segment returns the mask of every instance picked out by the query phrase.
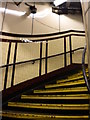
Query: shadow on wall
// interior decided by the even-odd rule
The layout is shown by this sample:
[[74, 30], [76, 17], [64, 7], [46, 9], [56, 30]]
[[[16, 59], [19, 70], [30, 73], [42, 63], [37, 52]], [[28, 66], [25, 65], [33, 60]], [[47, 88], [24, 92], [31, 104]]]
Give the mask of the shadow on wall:
[[60, 27], [62, 31], [67, 30], [73, 29], [76, 30], [74, 29], [79, 30], [84, 30], [83, 20], [82, 19], [82, 15], [80, 14], [75, 14], [71, 15], [73, 14], [70, 14], [66, 15], [61, 15], [60, 20]]

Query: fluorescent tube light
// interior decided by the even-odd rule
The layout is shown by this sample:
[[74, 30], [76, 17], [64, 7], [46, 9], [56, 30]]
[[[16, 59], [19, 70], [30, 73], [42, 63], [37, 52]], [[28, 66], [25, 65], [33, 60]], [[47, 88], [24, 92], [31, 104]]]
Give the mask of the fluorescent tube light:
[[[42, 10], [44, 11], [38, 12], [35, 14], [34, 15], [35, 18], [43, 18], [52, 13], [52, 9], [51, 8], [47, 8], [47, 9]], [[9, 14], [17, 16], [22, 16], [26, 13], [24, 12], [14, 10], [6, 9], [6, 14]], [[0, 8], [0, 12], [2, 12], [3, 13], [5, 9], [6, 8]], [[33, 17], [33, 14], [31, 14], [27, 17], [30, 18], [28, 17]]]
[[55, 6], [61, 5], [63, 3], [67, 1], [68, 0], [55, 0], [54, 3]]
[[[6, 9], [6, 14], [9, 14], [17, 16], [21, 16], [25, 14], [25, 12], [18, 11], [14, 10]], [[0, 12], [4, 12], [5, 8], [0, 8]]]

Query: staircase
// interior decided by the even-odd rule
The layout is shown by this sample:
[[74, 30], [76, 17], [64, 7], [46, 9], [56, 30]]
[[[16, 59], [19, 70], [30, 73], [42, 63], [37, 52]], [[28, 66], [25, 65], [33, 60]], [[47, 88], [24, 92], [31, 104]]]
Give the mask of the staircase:
[[[87, 89], [83, 76], [82, 72], [81, 70], [77, 70], [77, 71], [73, 73], [69, 73], [61, 78], [59, 78], [59, 77], [53, 80], [54, 81], [51, 80], [47, 83], [35, 89], [29, 90], [20, 95], [21, 96], [17, 99], [14, 99], [8, 102], [6, 106], [3, 107], [2, 115], [2, 119], [5, 120], [12, 119], [10, 120], [18, 119], [25, 120], [29, 119], [33, 120], [51, 120], [49, 119], [60, 120], [90, 120], [89, 115], [90, 114], [89, 111], [90, 107], [89, 104], [90, 96]], [[87, 72], [87, 77], [88, 75], [88, 69]]]

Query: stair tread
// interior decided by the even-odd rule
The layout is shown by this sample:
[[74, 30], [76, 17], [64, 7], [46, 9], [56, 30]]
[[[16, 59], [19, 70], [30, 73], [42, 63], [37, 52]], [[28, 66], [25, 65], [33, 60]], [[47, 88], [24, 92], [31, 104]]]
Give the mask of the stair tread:
[[22, 94], [21, 99], [74, 99], [72, 98], [77, 99], [89, 99], [90, 96], [87, 94], [78, 94], [74, 95], [23, 95]]
[[[0, 116], [3, 116], [3, 118], [14, 119], [29, 119], [48, 120], [52, 119], [57, 120], [67, 120], [65, 119], [72, 120], [84, 120], [89, 119], [89, 106], [90, 94], [88, 94], [88, 90], [86, 86], [85, 87], [85, 83], [82, 72], [80, 71], [77, 73], [75, 73], [71, 75], [66, 76], [66, 79], [64, 76], [64, 79], [59, 79], [55, 81], [52, 83], [49, 82], [49, 83], [43, 86], [38, 87], [37, 89], [33, 89], [31, 93], [31, 91], [27, 91], [22, 94], [16, 99], [12, 99], [12, 100], [8, 102], [7, 106], [5, 108], [4, 107], [2, 112], [0, 112]], [[87, 70], [86, 72], [88, 72]], [[88, 77], [88, 74], [87, 75]]]
[[[80, 119], [78, 118], [83, 119], [88, 119], [89, 118], [88, 115], [77, 115], [79, 116], [75, 115], [77, 116], [69, 115], [65, 116], [67, 115], [58, 115], [50, 114], [52, 115], [48, 114], [44, 114], [32, 113], [24, 112], [20, 112], [16, 111], [18, 112], [14, 111], [3, 111], [2, 113], [3, 117], [16, 118], [28, 119], [32, 119], [43, 118], [41, 119], [46, 118], [47, 119], [48, 117], [49, 119], [52, 118], [56, 119], [54, 118], [61, 119]], [[0, 115], [1, 115], [1, 114], [0, 113]]]
[[45, 109], [55, 109], [68, 110], [88, 110], [89, 109], [89, 105], [87, 104], [49, 104], [35, 103], [30, 103], [16, 102], [10, 102], [9, 101], [8, 106], [15, 107], [28, 108], [32, 108]]
[[[73, 75], [68, 76], [68, 78], [79, 77], [79, 76], [83, 76], [83, 72], [81, 70], [80, 72], [72, 74]], [[88, 70], [86, 70], [86, 74], [88, 77]]]
[[56, 84], [58, 83], [54, 84], [45, 85], [45, 88], [52, 88], [56, 87], [67, 86], [76, 85], [85, 84], [85, 81], [83, 80], [80, 80], [76, 81], [71, 81], [63, 83], [60, 83]]
[[72, 78], [60, 79], [62, 80], [57, 80], [57, 83], [66, 82], [70, 81], [83, 79], [84, 81], [84, 77], [83, 76], [80, 76]]
[[88, 87], [76, 87], [74, 88], [65, 88], [51, 89], [44, 89], [34, 90], [34, 93], [52, 93], [65, 92], [73, 92], [84, 91], [88, 91], [87, 88]]

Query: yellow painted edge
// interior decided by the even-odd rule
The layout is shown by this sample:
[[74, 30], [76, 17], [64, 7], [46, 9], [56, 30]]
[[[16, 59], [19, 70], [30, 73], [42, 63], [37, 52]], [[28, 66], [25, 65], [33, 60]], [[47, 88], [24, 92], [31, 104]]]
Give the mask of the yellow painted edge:
[[72, 98], [77, 99], [89, 99], [89, 96], [69, 96], [63, 97], [65, 96], [58, 97], [60, 96], [53, 97], [55, 96], [47, 97], [42, 97], [44, 96], [40, 97], [36, 96], [37, 97], [31, 96], [22, 96], [21, 99], [74, 99]]
[[82, 81], [74, 82], [70, 81], [69, 83], [65, 83], [55, 84], [45, 85], [45, 88], [49, 88], [58, 87], [64, 86], [75, 85], [82, 84], [86, 82], [84, 80], [80, 80]]
[[35, 106], [48, 106], [57, 107], [55, 106], [60, 107], [69, 107], [67, 106], [71, 107], [73, 106], [74, 107], [86, 107], [90, 105], [86, 104], [49, 104], [35, 103], [30, 103], [16, 102], [8, 102], [8, 106], [12, 106], [13, 105], [17, 106], [18, 105], [22, 105]]
[[[83, 72], [81, 71], [80, 73], [76, 73], [69, 76], [67, 77], [69, 78], [81, 76], [83, 76]], [[86, 71], [86, 75], [88, 76], [88, 71]]]
[[83, 77], [79, 76], [81, 77], [69, 78], [65, 79], [57, 80], [57, 83], [65, 82], [70, 81], [77, 80], [78, 82], [79, 79], [83, 79], [85, 77], [81, 76]]
[[80, 87], [82, 88], [77, 87], [79, 88], [76, 87], [74, 88], [67, 88], [61, 89], [63, 88], [59, 89], [53, 89], [47, 90], [49, 89], [43, 90], [34, 90], [34, 93], [50, 93], [63, 92], [75, 92], [84, 91], [88, 91], [86, 87]]
[[0, 116], [14, 118], [19, 118], [26, 119], [30, 119], [43, 118], [51, 118], [64, 119], [68, 119], [66, 118], [71, 119], [69, 118], [74, 119], [79, 119], [79, 118], [83, 119], [87, 119], [90, 117], [83, 115], [85, 116], [62, 116], [54, 115], [50, 115], [36, 114], [25, 113], [21, 113], [17, 112], [19, 113], [15, 112], [14, 113], [12, 112], [5, 112], [3, 111], [1, 115], [0, 113]]
[[71, 96], [75, 97], [80, 96], [80, 97], [84, 96], [88, 96], [89, 98], [90, 95], [88, 94], [76, 94], [72, 95], [74, 94], [66, 95], [68, 94], [64, 95], [32, 95], [22, 94], [21, 97], [28, 97], [26, 96], [35, 97], [71, 97]]

